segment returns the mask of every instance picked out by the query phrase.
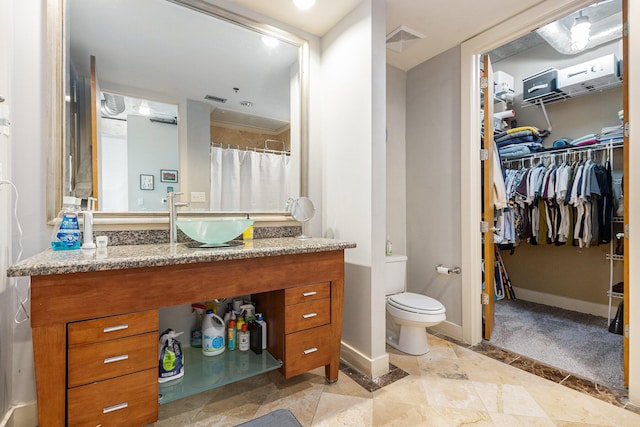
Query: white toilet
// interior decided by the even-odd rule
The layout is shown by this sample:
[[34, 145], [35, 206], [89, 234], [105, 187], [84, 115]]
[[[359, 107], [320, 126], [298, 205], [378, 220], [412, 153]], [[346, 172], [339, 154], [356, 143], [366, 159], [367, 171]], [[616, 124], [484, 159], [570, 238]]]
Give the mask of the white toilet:
[[429, 351], [426, 328], [437, 325], [446, 319], [446, 309], [439, 301], [421, 294], [406, 292], [406, 265], [407, 257], [403, 255], [392, 255], [386, 257], [385, 275], [386, 299], [386, 317], [387, 343], [402, 352], [413, 355], [422, 355]]

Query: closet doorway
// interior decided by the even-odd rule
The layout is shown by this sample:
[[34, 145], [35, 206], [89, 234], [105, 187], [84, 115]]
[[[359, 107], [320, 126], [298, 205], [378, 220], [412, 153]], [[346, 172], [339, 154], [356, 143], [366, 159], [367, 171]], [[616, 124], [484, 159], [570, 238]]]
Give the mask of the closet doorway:
[[[588, 5], [487, 53], [494, 68], [483, 74], [494, 82], [492, 98], [483, 97], [483, 110], [493, 110], [493, 115], [484, 124], [485, 141], [493, 135], [496, 159], [502, 174], [492, 175], [494, 186], [506, 192], [495, 191], [495, 222], [490, 222], [491, 237], [485, 234], [485, 283], [495, 283], [486, 292], [496, 308], [485, 310], [484, 338], [491, 344], [608, 387], [623, 389], [625, 385], [623, 371], [624, 225], [623, 190], [624, 150], [622, 0], [609, 0]], [[492, 312], [494, 316], [493, 331], [489, 326]], [[488, 272], [486, 265], [496, 265]], [[495, 282], [489, 275], [495, 271]]]

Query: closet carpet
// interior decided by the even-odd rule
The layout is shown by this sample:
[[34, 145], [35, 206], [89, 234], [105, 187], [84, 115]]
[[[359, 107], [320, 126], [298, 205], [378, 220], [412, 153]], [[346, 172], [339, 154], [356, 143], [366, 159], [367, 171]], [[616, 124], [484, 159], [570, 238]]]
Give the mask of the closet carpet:
[[608, 332], [607, 318], [567, 310], [521, 300], [502, 300], [495, 303], [495, 324], [490, 344], [569, 372], [578, 376], [615, 389], [623, 389], [623, 336]]

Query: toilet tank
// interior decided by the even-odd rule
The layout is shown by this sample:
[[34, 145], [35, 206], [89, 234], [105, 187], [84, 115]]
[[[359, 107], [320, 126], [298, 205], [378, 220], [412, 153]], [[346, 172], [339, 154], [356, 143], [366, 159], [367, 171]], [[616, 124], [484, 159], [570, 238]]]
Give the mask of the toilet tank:
[[391, 255], [385, 257], [385, 294], [388, 295], [399, 293], [406, 291], [406, 266], [407, 256], [403, 255]]

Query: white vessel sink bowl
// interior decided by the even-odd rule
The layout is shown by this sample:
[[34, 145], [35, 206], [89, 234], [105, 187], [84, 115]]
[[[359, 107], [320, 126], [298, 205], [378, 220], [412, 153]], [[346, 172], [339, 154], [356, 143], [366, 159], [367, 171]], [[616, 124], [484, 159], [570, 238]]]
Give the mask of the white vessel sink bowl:
[[232, 240], [242, 234], [249, 226], [253, 225], [254, 220], [250, 219], [185, 219], [181, 220], [176, 220], [176, 226], [190, 238], [198, 242], [210, 245], [216, 245], [223, 244]]

